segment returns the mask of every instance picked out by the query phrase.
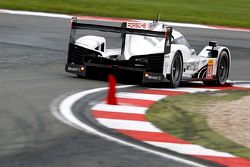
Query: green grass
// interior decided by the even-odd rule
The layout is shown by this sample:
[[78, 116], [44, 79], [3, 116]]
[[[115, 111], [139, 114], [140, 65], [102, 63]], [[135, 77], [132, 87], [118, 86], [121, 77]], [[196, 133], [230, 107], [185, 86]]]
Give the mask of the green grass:
[[155, 19], [157, 13], [161, 13], [161, 20], [167, 21], [184, 22], [218, 25], [241, 27], [250, 27], [250, 0], [209, 0], [205, 1], [199, 0], [154, 0], [156, 1], [148, 0], [0, 0], [0, 8], [7, 9], [24, 10], [39, 11], [71, 14], [90, 15], [114, 17], [132, 18], [139, 19]]
[[230, 101], [235, 100], [247, 95], [250, 96], [250, 91], [224, 91], [225, 95], [221, 96], [217, 96], [213, 93], [207, 93], [189, 94], [171, 97], [169, 97], [158, 102], [151, 107], [147, 113], [147, 117], [151, 122], [164, 131], [169, 133], [182, 139], [190, 142], [196, 144], [209, 148], [221, 151], [229, 152], [229, 153], [250, 159], [250, 149], [233, 142], [219, 134], [210, 129], [207, 123], [204, 115], [199, 112], [205, 106], [214, 104], [214, 102], [226, 101]]

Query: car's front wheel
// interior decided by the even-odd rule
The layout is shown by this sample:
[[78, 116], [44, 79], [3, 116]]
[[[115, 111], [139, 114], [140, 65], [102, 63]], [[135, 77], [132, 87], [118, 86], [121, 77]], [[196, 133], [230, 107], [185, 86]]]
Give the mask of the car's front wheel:
[[168, 78], [170, 82], [170, 86], [174, 88], [178, 87], [181, 81], [183, 72], [183, 62], [181, 54], [178, 52], [176, 52], [172, 61], [171, 68], [171, 73], [166, 77]]
[[230, 65], [230, 62], [228, 53], [226, 51], [222, 51], [219, 57], [218, 62], [216, 77], [216, 80], [214, 81], [204, 81], [203, 83], [206, 85], [224, 85], [226, 82], [228, 78]]

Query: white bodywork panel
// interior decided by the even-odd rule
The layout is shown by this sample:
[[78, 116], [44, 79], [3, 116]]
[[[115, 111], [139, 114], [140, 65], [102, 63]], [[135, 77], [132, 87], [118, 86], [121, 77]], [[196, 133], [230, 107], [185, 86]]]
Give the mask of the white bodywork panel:
[[75, 41], [75, 44], [89, 49], [94, 50], [98, 47], [102, 45], [103, 44], [105, 45], [104, 48], [105, 51], [106, 45], [106, 41], [104, 37], [94, 36], [84, 36], [80, 38]]
[[[126, 35], [126, 39], [124, 53], [125, 59], [127, 60], [132, 56], [137, 55], [141, 55], [159, 53], [164, 53], [164, 39], [161, 39], [160, 43], [159, 41], [160, 40], [153, 37], [148, 37], [136, 35]], [[163, 42], [161, 42], [161, 41], [163, 40]]]
[[[149, 36], [133, 35], [127, 34], [125, 38], [125, 41], [124, 56], [127, 61], [131, 56], [137, 55], [141, 55], [159, 53], [163, 53], [164, 51], [164, 45], [165, 39], [163, 38], [147, 37]], [[129, 28], [136, 28], [155, 31], [164, 31], [164, 29], [161, 24], [157, 25], [157, 24], [153, 27], [148, 23], [130, 22], [132, 23], [128, 23], [127, 26]]]

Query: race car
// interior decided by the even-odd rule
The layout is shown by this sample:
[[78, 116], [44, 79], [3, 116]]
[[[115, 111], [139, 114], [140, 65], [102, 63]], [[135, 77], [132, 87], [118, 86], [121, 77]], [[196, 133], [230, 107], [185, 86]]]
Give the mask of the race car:
[[[185, 81], [203, 81], [204, 84], [209, 85], [224, 85], [228, 79], [231, 63], [231, 55], [229, 49], [223, 46], [219, 46], [216, 41], [210, 41], [208, 46], [205, 46], [203, 50], [197, 55], [194, 49], [192, 49], [187, 41], [182, 34], [166, 24], [157, 21], [149, 22], [128, 22], [122, 23], [120, 27], [82, 23], [78, 22], [76, 17], [71, 19], [71, 29], [69, 46], [67, 63], [65, 67], [66, 72], [72, 73], [78, 76], [85, 76], [95, 69], [110, 71], [127, 71], [139, 74], [142, 83], [153, 82], [168, 82], [170, 86], [175, 88], [179, 86], [180, 82]], [[77, 29], [101, 31], [104, 32], [121, 33], [120, 37], [122, 42], [121, 48], [108, 49], [106, 41], [107, 37], [92, 35], [86, 35], [76, 38]]]

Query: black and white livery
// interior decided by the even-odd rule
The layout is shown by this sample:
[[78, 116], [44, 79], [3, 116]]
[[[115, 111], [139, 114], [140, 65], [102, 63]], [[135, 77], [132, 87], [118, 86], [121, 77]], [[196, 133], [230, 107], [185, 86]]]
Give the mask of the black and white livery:
[[[70, 39], [67, 64], [64, 69], [68, 72], [76, 74], [78, 76], [85, 76], [88, 74], [89, 70], [94, 68], [104, 70], [110, 70], [136, 72], [140, 74], [142, 82], [169, 82], [172, 87], [178, 87], [181, 81], [185, 81], [189, 80], [194, 81], [203, 81], [204, 84], [211, 85], [224, 85], [228, 78], [231, 62], [231, 57], [229, 49], [223, 46], [219, 46], [217, 42], [212, 41], [197, 55], [194, 49], [191, 48], [187, 41], [181, 33], [162, 23], [156, 22], [128, 22], [124, 23], [119, 27], [100, 25], [81, 23], [77, 22], [77, 18], [72, 18]], [[122, 44], [120, 49], [106, 49], [106, 39], [101, 36], [88, 35], [82, 36], [76, 39], [76, 29], [94, 30], [104, 32], [121, 33]]]

